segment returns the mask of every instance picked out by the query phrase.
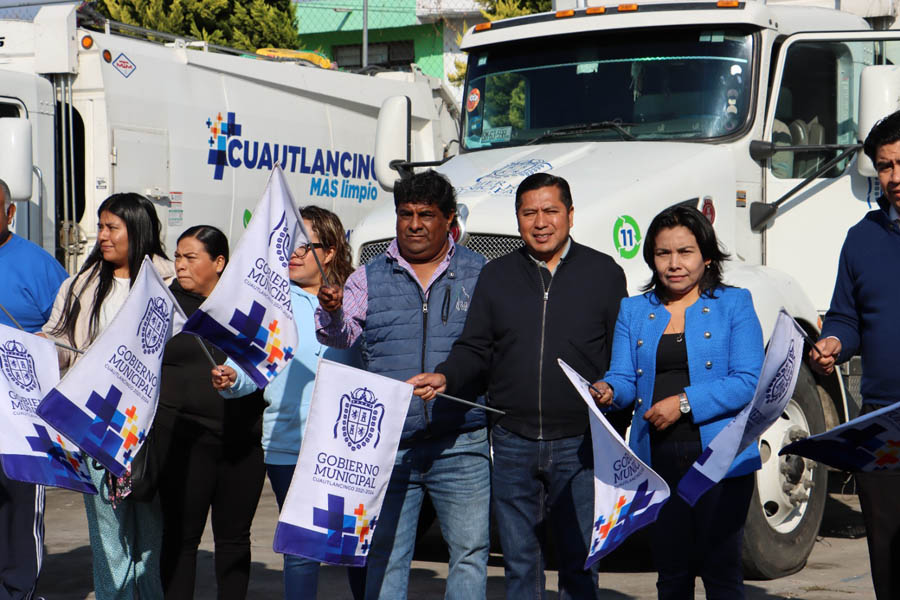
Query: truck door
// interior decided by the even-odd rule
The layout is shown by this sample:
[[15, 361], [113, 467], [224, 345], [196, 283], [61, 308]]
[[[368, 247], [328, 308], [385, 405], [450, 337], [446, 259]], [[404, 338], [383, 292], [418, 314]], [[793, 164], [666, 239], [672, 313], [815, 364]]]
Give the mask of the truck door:
[[113, 188], [114, 193], [136, 192], [145, 196], [153, 202], [162, 226], [162, 238], [165, 242], [167, 253], [171, 254], [174, 250], [174, 241], [168, 240], [169, 208], [170, 204], [169, 187], [169, 159], [168, 134], [167, 130], [143, 129], [128, 127], [114, 127], [113, 132], [112, 168]]
[[16, 216], [13, 228], [14, 232], [42, 246], [52, 254], [56, 245], [54, 193], [54, 108], [55, 102], [52, 84], [48, 80], [31, 74], [0, 70], [0, 118], [27, 118], [32, 124], [32, 164], [35, 165], [32, 198], [28, 201], [17, 202]]
[[[771, 84], [764, 139], [785, 146], [811, 146], [809, 151], [779, 151], [766, 163], [764, 197], [768, 204], [776, 201], [839, 154], [842, 149], [864, 138], [868, 132], [858, 132], [858, 102], [860, 75], [864, 67], [875, 64], [896, 64], [900, 56], [900, 31], [852, 31], [793, 35], [786, 38], [781, 48]], [[877, 204], [878, 190], [877, 179], [861, 177], [856, 168], [856, 152], [817, 175], [810, 184], [782, 205], [764, 233], [764, 255], [766, 264], [787, 272], [801, 282], [818, 311], [825, 311], [829, 305], [841, 246], [848, 229]], [[834, 145], [831, 149], [812, 149], [824, 145]]]

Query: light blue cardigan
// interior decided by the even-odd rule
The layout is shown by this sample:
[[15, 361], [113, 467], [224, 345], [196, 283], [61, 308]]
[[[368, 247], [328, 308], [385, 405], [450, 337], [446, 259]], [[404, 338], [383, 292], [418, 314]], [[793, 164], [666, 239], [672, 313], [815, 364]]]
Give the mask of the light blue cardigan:
[[[699, 425], [702, 444], [704, 448], [744, 406], [752, 400], [764, 357], [762, 333], [749, 290], [723, 286], [715, 291], [716, 298], [702, 297], [685, 311], [685, 339], [691, 385], [684, 390], [691, 406], [690, 418]], [[603, 379], [614, 389], [614, 406], [621, 409], [634, 406], [634, 413], [630, 435], [630, 446], [644, 463], [651, 464], [650, 425], [643, 417], [651, 405], [655, 380], [657, 348], [671, 315], [653, 292], [622, 299], [615, 330], [610, 368]], [[742, 475], [761, 468], [757, 444], [752, 444], [735, 458], [726, 477]]]
[[[266, 464], [287, 465], [296, 465], [308, 415], [319, 357], [361, 368], [358, 344], [346, 350], [330, 348], [318, 342], [315, 332], [314, 313], [318, 303], [317, 297], [303, 290], [292, 282], [290, 288], [292, 309], [299, 336], [299, 343], [293, 359], [266, 387], [263, 394], [267, 406], [263, 414], [262, 444]], [[229, 358], [226, 364], [235, 369], [237, 376], [236, 383], [230, 388], [219, 392], [225, 398], [241, 397], [256, 391], [256, 384]]]

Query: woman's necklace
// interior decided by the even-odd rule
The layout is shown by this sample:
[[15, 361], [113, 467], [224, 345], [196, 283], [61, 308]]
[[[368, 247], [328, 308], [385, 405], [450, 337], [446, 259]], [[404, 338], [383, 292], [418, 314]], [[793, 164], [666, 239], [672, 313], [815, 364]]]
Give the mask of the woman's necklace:
[[[676, 342], [681, 344], [684, 340], [684, 335], [685, 323], [682, 322], [682, 330], [681, 332], [677, 332], [678, 337], [676, 338]], [[668, 303], [667, 306], [668, 306], [673, 303]]]

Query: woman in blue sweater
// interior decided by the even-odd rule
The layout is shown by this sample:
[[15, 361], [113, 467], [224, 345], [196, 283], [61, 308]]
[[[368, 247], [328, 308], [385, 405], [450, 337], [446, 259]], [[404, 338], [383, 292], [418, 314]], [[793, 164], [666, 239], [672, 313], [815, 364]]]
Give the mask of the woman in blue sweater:
[[[359, 367], [361, 363], [357, 347], [343, 350], [327, 347], [318, 342], [315, 333], [314, 312], [318, 305], [317, 294], [323, 281], [313, 253], [317, 254], [331, 285], [342, 287], [352, 270], [350, 250], [342, 224], [334, 213], [319, 207], [309, 206], [300, 211], [310, 238], [309, 243], [296, 249], [290, 259], [291, 297], [292, 310], [299, 337], [298, 348], [291, 363], [265, 388], [263, 396], [268, 405], [263, 414], [262, 442], [267, 473], [281, 511], [298, 458], [303, 434], [307, 420], [318, 360], [323, 358]], [[316, 597], [319, 563], [305, 558], [284, 554], [285, 596], [287, 600]], [[256, 390], [254, 382], [230, 360], [218, 368], [222, 374], [213, 373], [213, 384], [226, 399], [244, 396]], [[350, 580], [356, 596], [357, 580], [361, 575], [358, 571]]]
[[622, 300], [615, 331], [610, 369], [592, 392], [598, 405], [634, 409], [629, 444], [636, 454], [664, 478], [673, 492], [651, 529], [653, 558], [658, 572], [657, 592], [660, 599], [693, 599], [696, 576], [703, 578], [707, 598], [732, 600], [745, 598], [741, 562], [743, 527], [754, 487], [754, 470], [761, 468], [758, 448], [754, 443], [736, 457], [726, 477], [691, 507], [674, 492], [681, 478], [721, 429], [752, 399], [764, 356], [761, 328], [748, 290], [726, 286], [722, 282], [722, 263], [729, 257], [720, 249], [712, 226], [697, 209], [675, 206], [657, 215], [648, 229], [643, 255], [653, 274], [644, 294]]

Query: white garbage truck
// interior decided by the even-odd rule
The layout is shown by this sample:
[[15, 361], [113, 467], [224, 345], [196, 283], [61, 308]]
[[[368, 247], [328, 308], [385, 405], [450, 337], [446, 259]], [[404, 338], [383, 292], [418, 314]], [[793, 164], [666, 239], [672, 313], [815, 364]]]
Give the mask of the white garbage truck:
[[218, 226], [235, 242], [261, 194], [274, 163], [282, 164], [298, 205], [316, 204], [335, 211], [349, 230], [375, 206], [392, 204], [391, 195], [378, 187], [373, 164], [375, 125], [382, 100], [397, 93], [415, 99], [414, 126], [436, 142], [422, 151], [430, 160], [444, 157], [445, 149], [438, 140], [457, 138], [458, 106], [442, 83], [417, 71], [370, 76], [320, 68], [301, 61], [278, 61], [91, 17], [72, 5], [44, 6], [31, 21], [0, 19], [0, 176], [9, 184], [17, 209], [14, 231], [55, 253], [70, 271], [77, 269], [94, 243], [97, 206], [112, 192], [138, 192], [153, 199], [164, 225], [166, 246], [171, 253], [179, 233], [189, 226], [202, 223]]
[[[658, 212], [675, 204], [693, 205], [707, 216], [731, 256], [726, 282], [750, 289], [767, 338], [782, 306], [815, 338], [830, 301], [841, 244], [848, 228], [875, 206], [880, 192], [872, 165], [860, 151], [860, 143], [876, 120], [900, 107], [900, 31], [890, 30], [894, 18], [892, 2], [839, 0], [817, 7], [815, 2], [734, 0], [613, 2], [558, 0], [554, 11], [476, 25], [465, 34], [462, 46], [468, 53], [458, 154], [435, 168], [448, 176], [458, 192], [460, 224], [456, 232], [463, 244], [492, 258], [520, 246], [513, 206], [515, 187], [528, 174], [548, 170], [570, 181], [575, 207], [573, 238], [615, 257], [626, 273], [630, 293], [637, 293], [650, 277], [641, 252], [647, 226]], [[819, 531], [826, 499], [828, 472], [823, 465], [777, 452], [790, 441], [828, 429], [858, 414], [858, 361], [853, 361], [839, 376], [817, 377], [804, 364], [794, 395], [780, 420], [758, 439], [763, 462], [746, 525], [744, 560], [747, 577], [775, 578], [803, 568]], [[406, 116], [416, 109], [414, 98], [391, 98], [381, 107], [374, 168], [382, 186], [390, 190], [399, 169], [414, 169], [429, 161], [430, 145], [417, 145], [422, 133]], [[350, 238], [361, 263], [383, 250], [393, 235], [393, 211], [386, 206], [370, 213]]]

